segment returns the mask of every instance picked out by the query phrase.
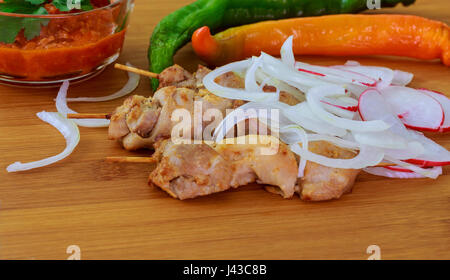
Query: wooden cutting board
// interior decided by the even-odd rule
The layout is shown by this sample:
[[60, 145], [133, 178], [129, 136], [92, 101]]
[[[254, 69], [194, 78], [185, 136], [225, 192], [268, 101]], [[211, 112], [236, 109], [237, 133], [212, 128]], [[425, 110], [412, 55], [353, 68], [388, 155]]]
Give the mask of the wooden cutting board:
[[[297, 198], [284, 200], [255, 185], [194, 200], [180, 201], [170, 198], [166, 193], [147, 185], [147, 177], [153, 166], [145, 164], [110, 164], [103, 161], [105, 156], [130, 155], [112, 141], [108, 141], [105, 129], [81, 129], [81, 142], [72, 157], [52, 166], [19, 174], [7, 174], [5, 169], [11, 162], [36, 160], [61, 152], [65, 146], [64, 139], [55, 129], [39, 120], [34, 114], [43, 110], [54, 111], [55, 89], [23, 89], [0, 86], [0, 214], [0, 259], [67, 259], [71, 254], [66, 252], [69, 246], [76, 245], [81, 251], [81, 259], [365, 259], [370, 256], [366, 250], [371, 244], [380, 247], [382, 259], [450, 259], [450, 169], [445, 167], [445, 175], [436, 180], [394, 180], [364, 174], [360, 176], [352, 193], [337, 201], [318, 203], [306, 203]], [[150, 1], [137, 1], [123, 54], [118, 62], [130, 62], [141, 68], [147, 68], [146, 54], [150, 33], [162, 17], [191, 1], [182, 0], [154, 0]], [[430, 88], [450, 94], [450, 69], [438, 63], [382, 57], [358, 58], [300, 57], [303, 61], [324, 65], [344, 63], [348, 59], [358, 60], [363, 64], [384, 66], [412, 72], [416, 75], [412, 86]], [[103, 96], [121, 88], [127, 79], [123, 72], [109, 68], [97, 78], [70, 88], [69, 96]], [[449, 0], [418, 0], [414, 6], [383, 10], [387, 13], [404, 13], [424, 16], [450, 23]], [[74, 109], [81, 112], [109, 112], [124, 100], [92, 104], [70, 104]], [[176, 62], [193, 71], [198, 62], [189, 45], [176, 56]], [[150, 95], [150, 83], [144, 78], [135, 94]], [[450, 150], [450, 134], [431, 136]]]

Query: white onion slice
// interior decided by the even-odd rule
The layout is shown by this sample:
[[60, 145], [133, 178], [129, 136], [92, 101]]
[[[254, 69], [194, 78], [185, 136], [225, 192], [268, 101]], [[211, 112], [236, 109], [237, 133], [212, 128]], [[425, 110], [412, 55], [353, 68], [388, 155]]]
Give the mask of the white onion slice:
[[321, 80], [316, 77], [318, 76], [312, 76], [298, 71], [285, 65], [284, 63], [277, 59], [261, 51], [261, 56], [263, 60], [262, 70], [267, 74], [287, 83], [288, 84], [297, 88], [304, 92], [313, 87], [324, 85], [329, 85], [330, 83]]
[[66, 141], [66, 147], [63, 152], [55, 156], [47, 158], [42, 160], [26, 163], [17, 162], [8, 166], [7, 169], [8, 172], [13, 172], [24, 171], [32, 169], [50, 165], [59, 161], [65, 158], [71, 154], [74, 150], [78, 144], [80, 140], [80, 135], [79, 130], [76, 124], [72, 121], [67, 119], [58, 113], [50, 112], [46, 112], [44, 111], [36, 114], [42, 120], [55, 127], [64, 137]]
[[[303, 130], [300, 126], [296, 125], [291, 125], [289, 126], [285, 126], [281, 128], [279, 132], [280, 134], [280, 138], [284, 143], [288, 144], [288, 145], [301, 143], [303, 148], [307, 150], [309, 149], [308, 146], [308, 136], [305, 130]], [[299, 166], [298, 171], [298, 178], [303, 178], [304, 176], [304, 172], [306, 167], [307, 161], [305, 158], [300, 158]], [[294, 134], [292, 135], [289, 134]]]
[[380, 120], [368, 121], [362, 121], [350, 120], [343, 118], [338, 117], [328, 112], [324, 109], [320, 100], [328, 96], [337, 95], [335, 94], [345, 95], [344, 89], [342, 87], [334, 86], [325, 86], [321, 87], [312, 88], [307, 94], [307, 100], [308, 104], [315, 115], [320, 118], [324, 121], [329, 123], [334, 126], [355, 131], [369, 132], [370, 131], [382, 131], [387, 130], [390, 126], [384, 122]]
[[[62, 85], [58, 93], [56, 100], [56, 107], [59, 113], [65, 117], [67, 117], [67, 114], [77, 114], [77, 112], [70, 109], [67, 104], [67, 93], [69, 86], [69, 82], [65, 81]], [[108, 127], [111, 121], [107, 120], [95, 119], [84, 119], [82, 120], [73, 120], [77, 125], [85, 127]]]
[[212, 71], [203, 78], [203, 83], [207, 90], [220, 97], [229, 99], [260, 102], [273, 102], [279, 100], [279, 95], [275, 93], [253, 92], [249, 92], [245, 90], [225, 87], [220, 85], [215, 82], [215, 79], [220, 76], [229, 72], [233, 72], [245, 70], [250, 66], [252, 60], [245, 60], [243, 61], [235, 62], [216, 69]]
[[349, 159], [336, 159], [330, 158], [317, 154], [311, 152], [303, 148], [296, 144], [290, 146], [292, 151], [305, 159], [319, 164], [325, 166], [333, 168], [348, 169], [360, 169], [372, 166], [378, 165], [382, 161], [384, 157], [384, 153], [379, 149], [363, 145], [360, 146], [360, 150], [358, 155], [353, 158]]
[[[124, 87], [115, 93], [112, 94], [107, 96], [99, 97], [85, 97], [71, 98], [67, 98], [67, 102], [102, 102], [117, 99], [127, 95], [131, 93], [138, 87], [140, 79], [140, 75], [137, 74], [132, 72], [128, 71], [128, 80]], [[133, 65], [129, 63], [126, 63], [127, 66], [133, 67]]]
[[316, 141], [325, 141], [342, 148], [354, 150], [358, 150], [360, 146], [360, 144], [354, 141], [344, 139], [337, 137], [325, 135], [317, 134], [309, 134], [307, 139], [311, 142]]
[[353, 135], [356, 141], [362, 144], [368, 145], [381, 148], [392, 149], [405, 149], [408, 147], [408, 143], [406, 139], [389, 131], [377, 132], [360, 132], [352, 131]]
[[282, 46], [280, 52], [281, 59], [282, 61], [286, 66], [294, 68], [296, 63], [295, 58], [293, 51], [293, 36], [289, 36]]
[[283, 111], [280, 112], [290, 120], [295, 123], [310, 131], [315, 132], [320, 134], [324, 134], [332, 136], [339, 136], [341, 137], [347, 134], [347, 130], [339, 127], [331, 126], [326, 122], [317, 117], [312, 111], [309, 106], [307, 102], [303, 102], [293, 106], [288, 106], [285, 108], [279, 108]]
[[291, 95], [297, 99], [299, 101], [304, 101], [305, 99], [305, 95], [298, 89], [288, 84], [273, 77], [268, 75], [259, 69], [256, 72], [256, 77], [257, 81], [261, 84], [260, 87], [260, 91], [263, 91], [264, 85], [267, 85], [272, 86]]
[[245, 76], [245, 90], [251, 92], [263, 92], [262, 88], [257, 84], [256, 77], [256, 72], [257, 70], [260, 66], [262, 62], [260, 57], [257, 58], [255, 57], [252, 58], [252, 63], [247, 72]]

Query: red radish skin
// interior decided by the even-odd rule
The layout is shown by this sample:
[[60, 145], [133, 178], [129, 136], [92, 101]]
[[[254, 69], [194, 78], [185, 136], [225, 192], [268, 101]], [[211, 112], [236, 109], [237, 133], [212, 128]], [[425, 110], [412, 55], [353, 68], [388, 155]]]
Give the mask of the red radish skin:
[[365, 78], [373, 81], [372, 83], [366, 83], [360, 82], [363, 84], [367, 84], [367, 86], [372, 87], [376, 87], [376, 86], [378, 82], [377, 80], [373, 78], [357, 72], [346, 69], [339, 68], [335, 66], [328, 66], [331, 68], [337, 69], [341, 71], [347, 72], [353, 74], [358, 75]]
[[[365, 82], [361, 81], [356, 80], [358, 79], [352, 78], [352, 83], [358, 83], [365, 86], [370, 87], [375, 87], [377, 84], [376, 80], [370, 77], [364, 75], [357, 72], [341, 69], [337, 69], [343, 72], [345, 72], [365, 78], [367, 80], [371, 80], [374, 82], [370, 83]], [[303, 72], [314, 75], [322, 77], [326, 77], [327, 75], [328, 74], [321, 73], [316, 71], [304, 69], [299, 67], [300, 68], [297, 68], [298, 71]], [[334, 67], [330, 67], [328, 68], [332, 68]]]
[[373, 88], [369, 89], [368, 89], [361, 93], [361, 94], [358, 99], [358, 108], [357, 110], [359, 115], [361, 119], [361, 120], [366, 121], [366, 120], [363, 116], [361, 109], [362, 97], [363, 99], [364, 95], [373, 90], [374, 91], [375, 91], [380, 94], [381, 97], [381, 93], [377, 90]]
[[322, 100], [321, 102], [329, 105], [338, 108], [352, 112], [357, 112], [358, 110], [358, 106], [352, 106], [346, 107], [330, 103], [331, 102], [324, 101]]
[[[441, 103], [442, 113], [442, 120], [438, 128], [437, 128], [418, 127], [409, 125], [406, 123], [404, 123], [406, 127], [415, 130], [425, 132], [440, 132], [440, 130], [441, 130], [445, 120], [445, 113]], [[408, 115], [403, 114], [398, 116], [401, 120], [402, 119]], [[438, 100], [432, 96], [428, 95], [429, 96], [435, 100], [440, 104]]]
[[296, 70], [298, 70], [298, 71], [307, 73], [323, 77], [327, 76], [324, 74], [312, 71], [300, 68]]
[[394, 171], [409, 173], [414, 173], [414, 171], [408, 169], [396, 167], [394, 166], [388, 166], [384, 167], [384, 168]]
[[[392, 86], [382, 90], [381, 93], [386, 101], [397, 114], [404, 124], [407, 127], [414, 130], [421, 131], [435, 132], [439, 131], [444, 122], [445, 118], [444, 109], [439, 101], [431, 95], [423, 95], [421, 91], [406, 87]], [[418, 100], [412, 99], [407, 99], [410, 98], [415, 98]]]
[[438, 162], [428, 161], [417, 159], [410, 159], [408, 160], [403, 160], [408, 163], [409, 163], [426, 167], [436, 167], [450, 165], [450, 162]]
[[437, 91], [425, 89], [424, 90], [423, 88], [418, 90], [436, 99], [440, 103], [443, 108], [444, 112], [444, 121], [440, 128], [439, 127], [439, 132], [443, 133], [446, 132], [450, 132], [450, 101], [447, 96], [443, 93]]

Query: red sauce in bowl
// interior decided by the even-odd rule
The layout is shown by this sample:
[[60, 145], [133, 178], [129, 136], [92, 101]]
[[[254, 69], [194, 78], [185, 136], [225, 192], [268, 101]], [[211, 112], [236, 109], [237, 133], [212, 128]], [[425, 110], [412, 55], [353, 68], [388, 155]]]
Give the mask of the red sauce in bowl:
[[116, 33], [118, 26], [115, 19], [120, 11], [120, 5], [109, 9], [99, 9], [75, 15], [69, 15], [65, 16], [52, 5], [48, 3], [45, 7], [50, 14], [62, 14], [62, 17], [51, 18], [46, 26], [42, 26], [40, 35], [30, 40], [25, 39], [23, 30], [19, 33], [14, 43], [10, 44], [0, 43], [0, 75], [12, 77], [25, 81], [41, 81], [70, 78], [76, 76], [81, 76], [91, 73], [104, 64], [106, 60], [119, 54], [124, 42], [126, 28]]

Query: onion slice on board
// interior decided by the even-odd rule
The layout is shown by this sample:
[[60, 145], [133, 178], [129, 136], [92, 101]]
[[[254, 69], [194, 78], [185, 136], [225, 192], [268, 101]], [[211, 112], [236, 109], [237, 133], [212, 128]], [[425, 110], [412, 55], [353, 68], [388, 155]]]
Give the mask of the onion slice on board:
[[[67, 114], [77, 114], [77, 112], [70, 109], [67, 104], [67, 92], [69, 87], [69, 83], [68, 81], [64, 81], [58, 93], [56, 100], [56, 107], [59, 113], [65, 117], [67, 117]], [[107, 120], [95, 119], [84, 119], [82, 120], [73, 120], [77, 125], [85, 127], [108, 127], [111, 121]]]
[[[140, 79], [140, 75], [132, 72], [128, 71], [128, 80], [124, 87], [118, 91], [110, 95], [101, 97], [85, 97], [71, 98], [67, 98], [67, 102], [101, 102], [113, 100], [127, 95], [131, 93], [138, 87]], [[129, 63], [126, 63], [127, 66], [133, 67], [133, 65]]]
[[32, 169], [50, 165], [59, 161], [65, 158], [71, 154], [74, 150], [78, 144], [80, 140], [80, 135], [79, 130], [77, 126], [73, 121], [69, 120], [60, 114], [53, 112], [46, 112], [44, 111], [36, 114], [42, 120], [55, 127], [64, 137], [66, 141], [66, 147], [63, 152], [55, 156], [47, 158], [42, 160], [26, 163], [17, 162], [12, 164], [7, 167], [7, 172], [13, 172], [24, 171]]

